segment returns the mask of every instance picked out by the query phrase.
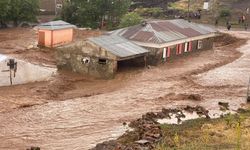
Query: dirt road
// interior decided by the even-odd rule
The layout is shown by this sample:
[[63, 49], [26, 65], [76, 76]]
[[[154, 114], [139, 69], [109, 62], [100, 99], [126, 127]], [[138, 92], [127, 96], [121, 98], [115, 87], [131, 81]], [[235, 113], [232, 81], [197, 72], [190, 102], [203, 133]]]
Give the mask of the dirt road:
[[[163, 107], [177, 107], [188, 104], [191, 105], [201, 105], [208, 109], [213, 110], [219, 109], [217, 105], [219, 101], [228, 101], [233, 109], [245, 102], [246, 89], [248, 76], [240, 76], [242, 81], [237, 80], [239, 74], [248, 72], [248, 59], [250, 58], [248, 46], [250, 46], [249, 39], [248, 43], [236, 50], [234, 49], [244, 44], [244, 40], [225, 47], [218, 47], [213, 51], [204, 51], [199, 53], [195, 53], [187, 57], [149, 69], [141, 69], [137, 71], [132, 71], [120, 72], [114, 80], [106, 81], [90, 79], [86, 79], [76, 76], [74, 79], [77, 83], [72, 84], [68, 78], [60, 77], [71, 83], [66, 88], [64, 83], [60, 86], [60, 82], [52, 81], [13, 87], [15, 94], [11, 93], [12, 88], [0, 88], [0, 97], [1, 109], [5, 110], [0, 113], [0, 149], [6, 150], [13, 149], [24, 149], [33, 146], [38, 146], [45, 150], [66, 149], [74, 149], [79, 150], [91, 148], [97, 143], [111, 139], [116, 138], [123, 133], [124, 129], [121, 123], [130, 121], [139, 117], [146, 112], [159, 110]], [[199, 101], [189, 100], [184, 97], [183, 94], [198, 94], [202, 96], [203, 100]], [[47, 97], [48, 89], [54, 90], [50, 86], [57, 86], [65, 89], [51, 92], [57, 96]], [[229, 33], [237, 36], [246, 38], [250, 36], [249, 32], [232, 32]], [[232, 80], [226, 80], [225, 75], [234, 74], [230, 76]], [[237, 73], [230, 73], [236, 67]], [[79, 96], [79, 98], [74, 98], [73, 94]], [[37, 104], [32, 107], [28, 104]], [[23, 105], [22, 99], [27, 103]], [[11, 103], [6, 99], [11, 98]], [[85, 96], [80, 94], [81, 92], [86, 94]], [[39, 97], [39, 92], [43, 95]], [[220, 84], [222, 79], [225, 81]], [[29, 90], [31, 86], [33, 89]], [[60, 79], [54, 79], [61, 81]], [[72, 99], [66, 98], [72, 97]]]

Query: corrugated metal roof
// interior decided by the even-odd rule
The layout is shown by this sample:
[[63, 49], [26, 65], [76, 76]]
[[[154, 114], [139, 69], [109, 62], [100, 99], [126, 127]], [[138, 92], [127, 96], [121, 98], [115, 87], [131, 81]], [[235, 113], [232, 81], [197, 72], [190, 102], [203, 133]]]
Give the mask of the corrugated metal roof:
[[101, 36], [87, 39], [90, 41], [96, 44], [101, 47], [102, 47], [111, 53], [121, 58], [129, 57], [131, 56], [148, 53], [149, 51], [137, 45], [122, 37], [115, 35], [103, 35]]
[[195, 37], [212, 33], [216, 33], [218, 31], [210, 27], [204, 25], [193, 23], [191, 23], [185, 20], [181, 19], [176, 19], [174, 20], [163, 20], [149, 21], [145, 26], [139, 25], [134, 26], [117, 30], [110, 32], [109, 33], [109, 34], [114, 35], [118, 35], [123, 37], [129, 40], [147, 43], [161, 44], [187, 38]]
[[55, 30], [70, 28], [75, 28], [76, 26], [61, 20], [57, 20], [59, 21], [53, 21], [41, 24], [37, 27], [40, 29]]

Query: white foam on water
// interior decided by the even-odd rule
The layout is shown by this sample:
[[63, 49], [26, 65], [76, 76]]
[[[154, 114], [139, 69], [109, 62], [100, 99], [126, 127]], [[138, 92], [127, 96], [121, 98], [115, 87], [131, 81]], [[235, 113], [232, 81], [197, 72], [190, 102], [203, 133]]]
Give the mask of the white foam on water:
[[[196, 112], [191, 113], [184, 111], [183, 110], [183, 114], [185, 115], [185, 118], [180, 118], [181, 120], [182, 121], [178, 123], [178, 119], [176, 118], [176, 114], [171, 115], [171, 118], [158, 119], [157, 122], [161, 124], [181, 124], [185, 121], [190, 120], [201, 118], [205, 118], [204, 114], [203, 116], [199, 116]], [[213, 110], [209, 111], [209, 116], [213, 119], [215, 119], [221, 117], [221, 115], [225, 115], [231, 113], [231, 114], [235, 114], [237, 112], [231, 111], [224, 111]]]
[[0, 54], [0, 62], [6, 60], [7, 58], [7, 56]]

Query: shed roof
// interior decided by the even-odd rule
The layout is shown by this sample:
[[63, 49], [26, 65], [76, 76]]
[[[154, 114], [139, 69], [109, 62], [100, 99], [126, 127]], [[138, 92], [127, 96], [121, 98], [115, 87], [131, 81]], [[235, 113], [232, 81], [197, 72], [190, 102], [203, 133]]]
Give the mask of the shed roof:
[[96, 44], [101, 47], [102, 47], [111, 53], [121, 58], [129, 57], [142, 54], [148, 53], [149, 51], [137, 45], [132, 42], [129, 41], [122, 37], [115, 35], [103, 35], [101, 36], [87, 39], [90, 41]]
[[116, 30], [108, 33], [108, 34], [121, 36], [129, 40], [146, 43], [161, 44], [179, 40], [209, 34], [218, 32], [216, 30], [210, 27], [203, 25], [195, 23], [192, 23], [182, 19], [177, 19], [173, 20], [159, 20], [149, 21], [144, 25], [138, 25], [126, 28]]
[[38, 27], [40, 29], [53, 30], [57, 30], [69, 28], [75, 28], [76, 26], [61, 20], [57, 20], [59, 21], [53, 21], [45, 23], [40, 24]]

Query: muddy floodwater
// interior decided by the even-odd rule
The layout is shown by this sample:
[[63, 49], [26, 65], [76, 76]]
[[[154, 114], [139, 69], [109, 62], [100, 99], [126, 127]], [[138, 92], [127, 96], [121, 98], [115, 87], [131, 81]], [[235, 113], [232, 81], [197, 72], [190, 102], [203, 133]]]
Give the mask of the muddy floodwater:
[[[219, 110], [218, 102], [229, 102], [230, 108], [235, 110], [245, 103], [247, 85], [249, 77], [250, 43], [248, 38], [250, 34], [249, 32], [243, 32], [231, 31], [230, 34], [238, 37], [242, 37], [248, 40], [247, 43], [241, 42], [235, 43], [226, 47], [217, 47], [213, 50], [195, 53], [187, 57], [184, 57], [173, 62], [167, 63], [148, 69], [142, 69], [135, 71], [120, 72], [113, 81], [89, 81], [81, 80], [81, 84], [76, 84], [71, 88], [82, 87], [73, 92], [69, 89], [56, 95], [66, 97], [70, 95], [76, 95], [83, 90], [89, 89], [100, 92], [74, 98], [60, 99], [44, 97], [39, 97], [39, 93], [44, 94], [42, 90], [36, 90], [33, 95], [21, 95], [26, 91], [17, 93], [2, 95], [0, 97], [0, 108], [4, 110], [0, 114], [0, 150], [10, 150], [24, 149], [33, 146], [39, 146], [43, 150], [85, 150], [93, 147], [98, 143], [119, 137], [128, 128], [123, 126], [123, 122], [128, 122], [140, 117], [144, 113], [152, 111], [160, 111], [162, 107], [171, 108], [189, 105], [194, 106], [199, 105], [204, 107], [212, 112]], [[194, 94], [200, 95], [201, 99], [197, 100], [185, 98], [185, 95]], [[18, 92], [22, 88], [26, 88], [29, 92], [29, 85], [14, 87]], [[35, 87], [42, 83], [44, 87], [51, 85], [46, 82], [32, 85], [34, 91]], [[19, 105], [25, 99], [29, 99], [25, 105]], [[0, 91], [4, 91], [8, 93], [8, 88], [2, 88]], [[7, 95], [11, 102], [6, 101]], [[28, 105], [33, 103], [37, 101], [36, 105]], [[100, 85], [109, 85], [104, 87]]]

